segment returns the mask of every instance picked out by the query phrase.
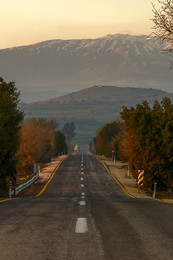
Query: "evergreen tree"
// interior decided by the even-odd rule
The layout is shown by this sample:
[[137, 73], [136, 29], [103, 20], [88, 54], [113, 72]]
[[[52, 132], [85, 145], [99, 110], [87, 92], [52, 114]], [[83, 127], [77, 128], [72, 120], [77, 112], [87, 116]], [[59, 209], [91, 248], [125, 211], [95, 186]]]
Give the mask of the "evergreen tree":
[[173, 173], [172, 174], [173, 164], [173, 137], [172, 133], [173, 129], [173, 106], [169, 98], [164, 98], [160, 105], [158, 101], [155, 101], [152, 110], [145, 100], [142, 105], [137, 104], [136, 108], [132, 107], [129, 109], [125, 106], [121, 115], [121, 116], [124, 121], [125, 130], [128, 140], [129, 158], [129, 162], [132, 170], [136, 172], [140, 169], [145, 170], [145, 181], [148, 186], [152, 186], [155, 181], [158, 183], [158, 187], [163, 188], [172, 187]]
[[98, 147], [99, 153], [104, 155], [107, 156], [112, 156], [112, 150], [114, 149], [113, 140], [123, 133], [123, 126], [121, 122], [117, 121], [113, 121], [113, 122], [106, 124], [101, 128], [99, 130], [97, 136], [97, 140], [94, 140], [95, 144], [98, 143]]
[[73, 122], [69, 122], [65, 123], [63, 127], [61, 132], [65, 135], [67, 142], [70, 143], [73, 138], [74, 138], [76, 134], [75, 129], [76, 131], [75, 123], [72, 121]]
[[8, 186], [7, 181], [10, 177], [15, 184], [16, 176], [16, 160], [15, 156], [18, 148], [19, 142], [19, 134], [21, 126], [21, 123], [23, 119], [23, 113], [19, 110], [18, 106], [19, 102], [19, 96], [20, 94], [15, 86], [14, 82], [7, 83], [0, 77], [0, 190], [1, 196], [5, 194]]
[[66, 139], [63, 133], [60, 132], [62, 131], [57, 131], [55, 136], [56, 142], [56, 155], [58, 155], [62, 153], [65, 153], [65, 155], [68, 151], [68, 147], [66, 141]]

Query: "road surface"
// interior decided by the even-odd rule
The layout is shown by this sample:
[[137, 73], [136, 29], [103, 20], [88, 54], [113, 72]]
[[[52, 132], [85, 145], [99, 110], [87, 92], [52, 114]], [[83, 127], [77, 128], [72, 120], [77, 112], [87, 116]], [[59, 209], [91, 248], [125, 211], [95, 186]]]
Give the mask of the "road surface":
[[71, 155], [62, 163], [44, 192], [39, 197], [29, 198], [20, 198], [0, 203], [0, 259], [4, 260], [19, 259], [36, 259], [77, 260], [126, 259], [166, 259], [170, 260], [173, 259], [173, 205], [159, 202], [149, 199], [134, 199], [125, 194], [99, 161], [93, 155]]

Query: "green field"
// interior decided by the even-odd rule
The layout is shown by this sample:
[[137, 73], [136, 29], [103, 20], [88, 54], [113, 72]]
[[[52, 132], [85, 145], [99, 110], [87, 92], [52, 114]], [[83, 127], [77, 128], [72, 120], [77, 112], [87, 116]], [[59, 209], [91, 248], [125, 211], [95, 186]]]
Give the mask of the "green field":
[[75, 143], [80, 143], [85, 144], [91, 142], [98, 128], [105, 123], [114, 120], [116, 117], [115, 108], [115, 104], [96, 103], [92, 104], [86, 103], [80, 104], [64, 104], [66, 105], [60, 104], [45, 104], [47, 105], [39, 104], [33, 106], [35, 107], [26, 105], [23, 108], [25, 115], [25, 120], [34, 117], [45, 117], [49, 119], [55, 118], [59, 125], [60, 130], [66, 122], [70, 121], [74, 121], [76, 126], [76, 130], [77, 134], [73, 141]]

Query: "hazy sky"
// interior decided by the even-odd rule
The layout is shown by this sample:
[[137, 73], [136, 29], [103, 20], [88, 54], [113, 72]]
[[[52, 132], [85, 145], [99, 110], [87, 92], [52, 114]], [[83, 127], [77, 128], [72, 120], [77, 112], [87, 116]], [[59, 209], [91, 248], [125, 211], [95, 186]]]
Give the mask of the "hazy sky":
[[95, 38], [116, 33], [143, 34], [150, 34], [153, 23], [149, 20], [153, 17], [152, 8], [152, 3], [157, 4], [157, 0], [0, 0], [0, 8], [1, 12], [0, 19], [0, 49], [4, 48], [29, 44], [51, 39], [63, 39], [86, 38]]

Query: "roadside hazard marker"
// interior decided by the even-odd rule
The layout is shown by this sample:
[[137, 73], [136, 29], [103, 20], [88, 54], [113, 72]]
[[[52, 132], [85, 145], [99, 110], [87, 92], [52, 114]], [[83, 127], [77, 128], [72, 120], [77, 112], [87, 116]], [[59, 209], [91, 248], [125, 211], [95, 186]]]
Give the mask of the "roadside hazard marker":
[[138, 191], [139, 193], [139, 188], [143, 186], [144, 174], [144, 170], [138, 170]]

